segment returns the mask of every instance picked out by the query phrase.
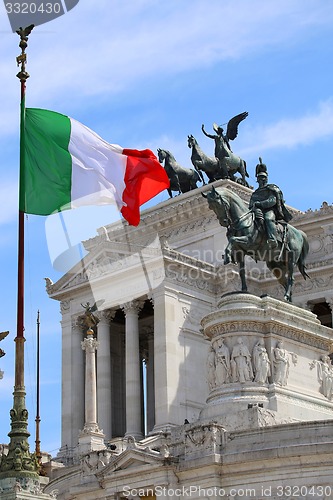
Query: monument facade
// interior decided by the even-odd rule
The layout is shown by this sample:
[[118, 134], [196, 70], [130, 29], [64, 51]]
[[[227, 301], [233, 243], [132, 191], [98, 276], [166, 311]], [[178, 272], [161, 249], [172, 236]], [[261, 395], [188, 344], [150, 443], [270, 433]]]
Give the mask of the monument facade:
[[[205, 185], [143, 211], [138, 228], [119, 223], [98, 229], [97, 236], [85, 242], [87, 256], [56, 283], [47, 282], [48, 296], [60, 302], [62, 339], [62, 441], [50, 482], [45, 491], [58, 491], [58, 499], [186, 498], [191, 491], [191, 498], [287, 498], [301, 490], [304, 498], [333, 498], [333, 457], [333, 369], [330, 359], [332, 348], [333, 260], [333, 207], [324, 202], [320, 209], [304, 213], [290, 207], [294, 226], [308, 235], [309, 251], [306, 263], [307, 281], [297, 269], [294, 276], [292, 303], [284, 301], [284, 289], [263, 263], [248, 259], [246, 267], [247, 293], [242, 292], [238, 268], [232, 262], [224, 265], [224, 252], [228, 242], [227, 234], [201, 194], [207, 194], [211, 188]], [[82, 305], [101, 304], [94, 314], [98, 318], [88, 341], [83, 340], [87, 330], [82, 321]], [[252, 192], [248, 187], [223, 179], [213, 183], [216, 189], [232, 189], [248, 206]], [[98, 442], [85, 434], [87, 415], [97, 420]], [[96, 387], [93, 376], [87, 377], [87, 359], [91, 368], [95, 363]], [[90, 384], [89, 403], [87, 399], [87, 379]]]

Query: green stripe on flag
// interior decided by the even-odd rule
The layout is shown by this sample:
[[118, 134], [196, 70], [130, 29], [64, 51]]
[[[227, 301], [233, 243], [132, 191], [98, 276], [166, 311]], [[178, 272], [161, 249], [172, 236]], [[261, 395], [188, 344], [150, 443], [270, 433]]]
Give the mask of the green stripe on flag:
[[67, 116], [51, 111], [32, 108], [27, 108], [25, 112], [24, 146], [25, 152], [23, 167], [20, 177], [20, 210], [26, 213], [41, 215], [48, 215], [58, 210], [65, 205], [70, 204], [71, 198], [72, 159], [68, 149], [71, 130], [70, 120]]

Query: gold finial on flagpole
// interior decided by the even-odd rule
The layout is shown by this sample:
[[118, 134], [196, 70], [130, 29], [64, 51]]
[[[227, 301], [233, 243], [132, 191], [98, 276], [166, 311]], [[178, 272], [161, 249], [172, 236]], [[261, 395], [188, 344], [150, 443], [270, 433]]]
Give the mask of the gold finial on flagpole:
[[21, 53], [16, 59], [18, 66], [22, 65], [20, 71], [16, 76], [22, 81], [20, 82], [25, 82], [30, 75], [27, 72], [25, 67], [27, 59], [27, 56], [25, 51], [27, 47], [28, 43], [28, 37], [35, 26], [32, 24], [25, 28], [20, 27], [16, 32], [20, 37], [20, 41], [19, 46], [21, 49]]

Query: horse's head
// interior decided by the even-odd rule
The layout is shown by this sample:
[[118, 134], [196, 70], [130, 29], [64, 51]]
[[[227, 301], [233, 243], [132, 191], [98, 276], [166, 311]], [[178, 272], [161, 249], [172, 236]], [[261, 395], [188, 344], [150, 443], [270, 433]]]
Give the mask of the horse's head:
[[157, 150], [160, 163], [164, 163], [163, 162], [165, 159], [165, 163], [164, 167], [171, 164], [171, 167], [175, 162], [176, 164], [176, 161], [174, 157], [170, 151], [158, 148]]
[[193, 135], [188, 135], [188, 147], [191, 148], [195, 145], [196, 145], [197, 142]]
[[157, 150], [159, 162], [162, 164], [166, 157], [166, 151], [162, 149], [158, 148]]
[[207, 199], [208, 203], [210, 209], [214, 211], [219, 221], [222, 226], [227, 227], [230, 225], [229, 208], [229, 204], [227, 200], [223, 198], [223, 196], [212, 186], [211, 190], [207, 194], [202, 192], [202, 196]]

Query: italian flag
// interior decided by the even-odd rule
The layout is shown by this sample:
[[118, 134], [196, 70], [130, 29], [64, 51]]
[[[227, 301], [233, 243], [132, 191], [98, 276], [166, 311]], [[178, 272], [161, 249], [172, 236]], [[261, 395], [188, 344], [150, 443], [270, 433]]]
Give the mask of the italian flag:
[[59, 113], [42, 109], [26, 108], [25, 113], [21, 151], [22, 157], [20, 177], [20, 210], [28, 214], [47, 215], [63, 210], [88, 205], [102, 205], [116, 203], [124, 218], [132, 225], [138, 225], [140, 221], [139, 207], [169, 186], [169, 181], [165, 171], [151, 150], [124, 149], [117, 145], [109, 144], [87, 127], [75, 120]]

